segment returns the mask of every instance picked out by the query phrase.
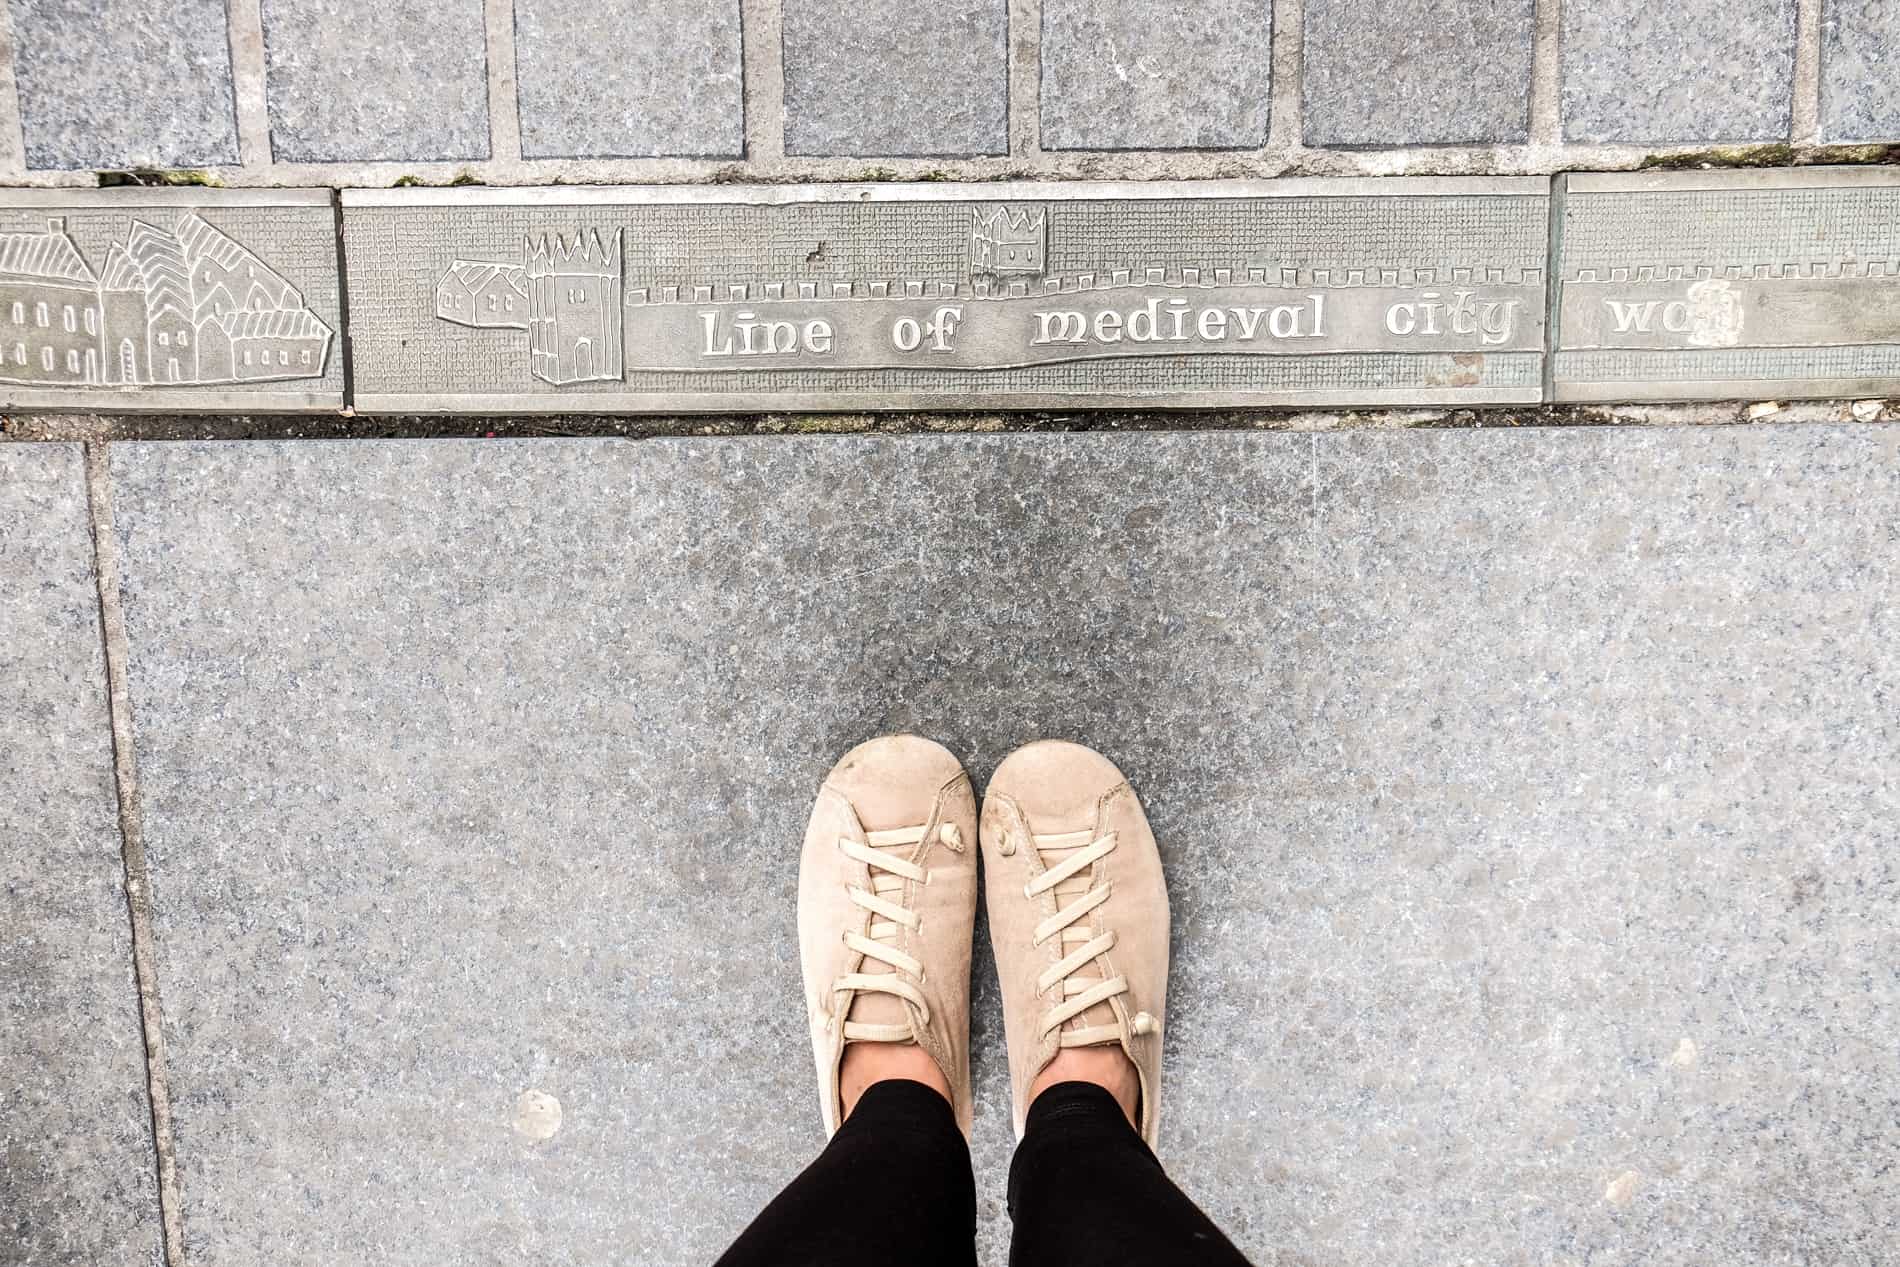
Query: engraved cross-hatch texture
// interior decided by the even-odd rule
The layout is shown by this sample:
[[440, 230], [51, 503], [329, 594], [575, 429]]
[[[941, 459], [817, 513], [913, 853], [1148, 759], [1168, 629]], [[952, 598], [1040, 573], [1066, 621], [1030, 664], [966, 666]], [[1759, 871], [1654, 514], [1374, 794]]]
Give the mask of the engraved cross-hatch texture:
[[1556, 280], [1560, 318], [1552, 367], [1554, 396], [1562, 401], [1764, 395], [1883, 395], [1900, 384], [1900, 180], [1880, 169], [1795, 169], [1790, 171], [1570, 176], [1566, 192]]
[[[508, 408], [707, 409], [827, 403], [865, 407], [1004, 401], [1218, 403], [1232, 399], [1380, 399], [1408, 391], [1444, 399], [1535, 399], [1539, 390], [1546, 200], [1539, 181], [1468, 192], [1389, 180], [1361, 190], [1344, 181], [1266, 196], [1115, 197], [1084, 186], [984, 186], [934, 190], [929, 197], [855, 196], [852, 190], [735, 192], [730, 203], [635, 191], [585, 198], [383, 193], [344, 195], [357, 390], [367, 405], [473, 408], [506, 397]], [[777, 321], [781, 343], [747, 361], [752, 330]], [[597, 310], [617, 298], [624, 315]]]

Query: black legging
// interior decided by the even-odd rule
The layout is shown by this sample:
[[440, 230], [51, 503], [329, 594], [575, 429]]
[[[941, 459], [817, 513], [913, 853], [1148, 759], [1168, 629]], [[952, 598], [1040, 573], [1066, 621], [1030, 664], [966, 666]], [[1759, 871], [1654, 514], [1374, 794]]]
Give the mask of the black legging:
[[[715, 1267], [849, 1267], [901, 1262], [926, 1267], [974, 1267], [975, 1194], [969, 1150], [944, 1097], [916, 1081], [888, 1080], [867, 1088], [826, 1149], [747, 1228]], [[1174, 1267], [1245, 1267], [1245, 1258], [1173, 1183], [1107, 1091], [1089, 1082], [1052, 1085], [1033, 1102], [1010, 1171], [1008, 1198], [1013, 1224], [1012, 1267]]]

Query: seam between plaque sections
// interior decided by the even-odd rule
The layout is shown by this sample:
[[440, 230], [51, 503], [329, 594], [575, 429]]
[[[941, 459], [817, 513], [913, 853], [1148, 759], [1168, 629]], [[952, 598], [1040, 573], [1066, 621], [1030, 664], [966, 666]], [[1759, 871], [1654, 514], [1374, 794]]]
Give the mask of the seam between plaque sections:
[[333, 217], [338, 303], [338, 340], [341, 374], [341, 414], [347, 417], [355, 412], [355, 386], [352, 308], [350, 300], [344, 209], [339, 188], [329, 190]]
[[1569, 179], [1567, 172], [1552, 174], [1547, 197], [1545, 317], [1542, 362], [1540, 369], [1541, 397], [1544, 404], [1556, 401], [1555, 379], [1557, 354], [1561, 344], [1561, 302], [1563, 282], [1563, 239]]

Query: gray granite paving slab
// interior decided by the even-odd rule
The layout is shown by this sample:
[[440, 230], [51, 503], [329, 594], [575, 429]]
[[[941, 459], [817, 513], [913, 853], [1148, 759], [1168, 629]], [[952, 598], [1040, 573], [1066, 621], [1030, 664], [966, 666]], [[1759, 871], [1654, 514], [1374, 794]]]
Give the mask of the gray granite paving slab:
[[7, 0], [26, 164], [30, 168], [173, 168], [235, 163], [239, 157], [225, 7], [221, 0], [114, 0], [108, 7], [79, 0]]
[[1825, 0], [1821, 57], [1821, 130], [1824, 139], [1839, 141], [1871, 141], [1900, 139], [1900, 7], [1866, 0]]
[[1692, 0], [1660, 5], [1646, 0], [1593, 0], [1563, 6], [1562, 63], [1563, 134], [1568, 141], [1586, 142], [1677, 143], [1786, 140], [1790, 131], [1796, 0]]
[[1533, 38], [1531, 0], [1475, 4], [1462, 0], [1403, 0], [1402, 4], [1361, 0], [1307, 0], [1304, 11], [1303, 127], [1306, 144], [1352, 146], [1519, 142], [1527, 139]]
[[1187, 6], [1164, 0], [1048, 0], [1042, 5], [1040, 90], [1041, 142], [1044, 149], [1131, 149], [1254, 148], [1266, 143], [1269, 124], [1271, 83], [1271, 0], [1219, 0]]
[[740, 156], [744, 150], [740, 9], [737, 0], [519, 0], [514, 6], [517, 86], [522, 150], [525, 157]]
[[[819, 1146], [793, 946], [795, 853], [813, 786], [841, 749], [881, 730], [922, 729], [962, 751], [980, 780], [1012, 746], [1045, 733], [1093, 741], [1120, 761], [1144, 793], [1170, 872], [1176, 923], [1162, 1157], [1258, 1263], [1876, 1263], [1900, 1228], [1895, 1030], [1900, 648], [1893, 624], [1900, 430], [1874, 427], [719, 441], [121, 445], [112, 455], [180, 1161], [194, 1261], [468, 1265], [525, 1257], [580, 1264], [707, 1262]], [[984, 1262], [1001, 1263], [1010, 1126], [988, 959], [976, 965], [977, 1154]]]
[[380, 160], [427, 162], [487, 158], [490, 152], [483, 0], [408, 0], [396, 5], [367, 0], [261, 0], [272, 155], [278, 162], [329, 162]]
[[158, 1267], [162, 1254], [145, 1060], [120, 851], [107, 693], [80, 447], [0, 445], [0, 773], [0, 1228], [0, 1261], [36, 1267], [88, 1267], [109, 1263]]
[[1000, 154], [1008, 152], [1007, 0], [943, 0], [926, 6], [891, 0], [842, 3], [838, 0], [783, 0], [784, 148], [792, 155], [912, 156]]

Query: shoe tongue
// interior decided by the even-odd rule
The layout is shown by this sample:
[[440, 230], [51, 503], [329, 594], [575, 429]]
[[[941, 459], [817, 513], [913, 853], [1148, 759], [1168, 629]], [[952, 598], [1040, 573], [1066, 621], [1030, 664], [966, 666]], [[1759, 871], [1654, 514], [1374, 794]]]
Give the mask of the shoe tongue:
[[[897, 995], [881, 991], [865, 991], [859, 990], [845, 1016], [848, 1021], [861, 1024], [906, 1025], [910, 1023], [909, 1010], [904, 1000]], [[892, 873], [873, 868], [870, 873], [872, 892], [893, 903], [901, 903], [906, 880]], [[901, 927], [873, 913], [867, 935], [873, 940], [892, 946], [898, 946]], [[920, 847], [914, 842], [871, 846], [880, 852], [909, 859]], [[866, 955], [857, 971], [868, 976], [896, 971], [892, 966]]]
[[[1036, 836], [1038, 853], [1046, 869], [1053, 869], [1078, 851], [1093, 843], [1096, 837], [1092, 831], [1058, 836]], [[1094, 886], [1099, 861], [1060, 882], [1052, 890], [1058, 909], [1066, 908], [1085, 897]], [[1092, 913], [1071, 924], [1059, 935], [1058, 957], [1066, 956], [1095, 937]], [[1116, 1024], [1116, 1018], [1110, 1003], [1102, 1002], [1092, 1006], [1065, 1023], [1064, 1029], [1077, 1029]], [[1104, 978], [1096, 962], [1090, 961], [1077, 969], [1067, 980], [1083, 988], [1091, 987]], [[1041, 842], [1046, 838], [1061, 843], [1045, 847]], [[1049, 1006], [1064, 1001], [1050, 995]]]

